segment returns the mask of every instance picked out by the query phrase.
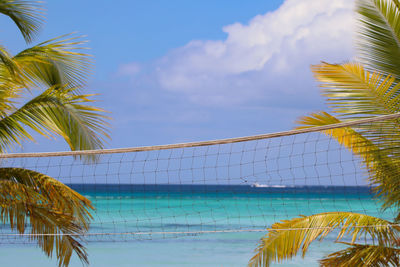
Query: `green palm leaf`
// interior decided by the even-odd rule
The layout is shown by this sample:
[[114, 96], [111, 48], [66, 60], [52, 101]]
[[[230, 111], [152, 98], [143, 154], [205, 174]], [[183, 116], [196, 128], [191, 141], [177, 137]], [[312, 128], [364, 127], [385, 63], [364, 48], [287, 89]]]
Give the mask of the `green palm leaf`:
[[1, 78], [0, 82], [3, 83], [8, 80], [17, 78], [20, 71], [18, 65], [14, 61], [12, 57], [5, 47], [1, 46], [0, 45], [0, 50], [1, 74]]
[[17, 64], [9, 53], [4, 47], [0, 46], [0, 115], [5, 115], [7, 111], [13, 109], [13, 99], [20, 97], [20, 89], [23, 87], [20, 85], [24, 84], [21, 71]]
[[0, 0], [0, 13], [5, 15], [12, 19], [22, 34], [26, 42], [31, 42], [40, 29], [41, 24], [43, 20], [43, 11], [42, 7], [41, 2], [37, 1], [17, 0]]
[[357, 46], [360, 56], [361, 62], [370, 68], [386, 74], [393, 74], [398, 80], [400, 77], [400, 16], [398, 15], [400, 11], [399, 0], [388, 1], [390, 0], [358, 0], [356, 9], [359, 15], [359, 30], [357, 42], [358, 46]]
[[353, 242], [362, 237], [368, 236], [376, 240], [382, 244], [386, 244], [390, 245], [398, 239], [399, 226], [383, 219], [362, 214], [347, 212], [330, 212], [286, 220], [273, 224], [267, 235], [261, 241], [257, 249], [255, 254], [249, 262], [249, 266], [269, 266], [271, 262], [280, 262], [286, 259], [289, 259], [296, 255], [301, 248], [303, 257], [307, 251], [310, 244], [317, 239], [321, 240], [335, 229], [340, 229], [336, 239], [339, 240], [345, 235], [350, 235]]
[[104, 137], [109, 137], [105, 127], [108, 125], [106, 121], [107, 117], [102, 114], [104, 110], [84, 104], [92, 101], [87, 98], [92, 95], [77, 95], [73, 93], [76, 88], [55, 87], [51, 87], [38, 96], [31, 100], [11, 114], [0, 120], [0, 147], [2, 151], [6, 151], [13, 144], [20, 144], [22, 139], [33, 139], [23, 127], [23, 125], [27, 126], [39, 133], [49, 137], [54, 133], [62, 136], [67, 142], [72, 150], [85, 150], [103, 148]]
[[72, 87], [81, 87], [85, 85], [91, 66], [90, 56], [79, 51], [86, 48], [81, 46], [87, 42], [80, 36], [75, 36], [69, 34], [57, 37], [22, 51], [13, 57], [14, 62], [19, 66], [20, 70], [24, 75], [27, 86], [44, 86], [48, 87], [56, 85], [60, 85]]
[[91, 67], [90, 55], [80, 52], [85, 41], [79, 36], [65, 35], [47, 41], [24, 50], [13, 57], [8, 52], [5, 48], [0, 47], [0, 88], [9, 89], [15, 87], [19, 88], [42, 87], [49, 87], [57, 85], [62, 85], [70, 87], [80, 87], [84, 86]]
[[400, 266], [400, 249], [381, 245], [371, 245], [353, 244], [349, 243], [341, 242], [352, 247], [330, 254], [319, 262], [323, 267], [334, 266], [349, 267], [358, 266], [381, 267], [384, 266]]

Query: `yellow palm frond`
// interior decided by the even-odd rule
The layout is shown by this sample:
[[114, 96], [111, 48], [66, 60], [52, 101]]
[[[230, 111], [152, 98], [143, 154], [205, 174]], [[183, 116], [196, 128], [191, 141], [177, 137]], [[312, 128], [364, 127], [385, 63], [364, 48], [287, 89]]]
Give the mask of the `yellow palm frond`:
[[374, 267], [391, 266], [400, 266], [400, 249], [394, 247], [390, 247], [381, 245], [370, 245], [356, 244], [341, 242], [351, 247], [338, 251], [334, 253], [330, 254], [320, 261], [320, 265], [324, 267], [335, 266], [347, 267], [362, 266]]
[[[349, 127], [341, 127], [323, 131], [323, 133], [337, 140], [339, 144], [344, 146], [352, 151], [356, 154], [362, 156], [367, 163], [372, 163], [372, 158], [371, 152], [377, 150], [377, 147], [369, 140], [359, 133], [353, 129]], [[317, 126], [332, 125], [343, 122], [342, 121], [326, 112], [320, 112], [318, 113], [313, 113], [308, 116], [304, 116], [300, 118], [296, 121], [296, 124], [301, 125], [295, 128], [297, 129], [311, 128]]]
[[10, 168], [4, 167], [0, 169], [0, 181], [10, 181], [27, 186], [38, 192], [58, 209], [74, 216], [86, 230], [87, 229], [89, 220], [92, 218], [88, 209], [94, 209], [90, 201], [86, 198], [62, 183], [53, 178], [41, 173], [32, 170], [20, 168]]
[[[397, 130], [392, 128], [388, 130], [385, 126], [383, 130], [380, 125], [373, 125], [361, 127], [358, 131], [349, 127], [342, 127], [323, 131], [326, 135], [330, 136], [336, 140], [342, 145], [354, 153], [362, 158], [365, 165], [370, 174], [369, 181], [375, 185], [374, 189], [378, 196], [382, 196], [383, 205], [384, 209], [393, 205], [400, 206], [400, 181], [396, 178], [400, 176], [400, 154], [395, 151], [400, 145], [400, 138], [396, 134]], [[343, 122], [326, 112], [320, 112], [301, 117], [297, 122], [300, 126], [296, 128], [307, 128], [325, 125], [330, 125]]]
[[398, 239], [399, 226], [383, 219], [362, 214], [347, 212], [329, 212], [308, 216], [304, 216], [290, 220], [286, 220], [273, 224], [267, 235], [261, 239], [260, 245], [258, 247], [255, 254], [249, 262], [249, 266], [269, 266], [271, 262], [280, 262], [286, 259], [289, 259], [296, 255], [301, 248], [303, 257], [308, 249], [309, 245], [316, 239], [322, 240], [327, 235], [335, 229], [340, 229], [336, 239], [339, 240], [345, 235], [350, 235], [353, 242], [362, 237], [368, 236], [378, 241], [382, 244], [390, 244], [394, 242]]
[[88, 209], [92, 207], [89, 200], [85, 198], [61, 183], [47, 176], [33, 171], [16, 168], [4, 168], [0, 170], [1, 174], [0, 187], [0, 221], [3, 223], [9, 223], [11, 228], [17, 230], [19, 234], [25, 234], [25, 227], [27, 220], [32, 228], [28, 238], [36, 241], [47, 256], [51, 257], [54, 250], [60, 266], [68, 266], [72, 253], [75, 252], [80, 259], [87, 264], [87, 254], [81, 243], [81, 239], [88, 229], [90, 216]]
[[[389, 75], [385, 75], [375, 72], [366, 71], [362, 65], [356, 63], [338, 64], [333, 64], [323, 63], [319, 65], [312, 66], [312, 70], [316, 79], [321, 82], [320, 86], [322, 90], [322, 95], [326, 97], [328, 106], [331, 107], [334, 113], [342, 117], [354, 119], [369, 116], [376, 116], [396, 113], [400, 111], [400, 105], [398, 105], [400, 98], [400, 84], [396, 84], [393, 76]], [[396, 126], [399, 127], [398, 121]]]

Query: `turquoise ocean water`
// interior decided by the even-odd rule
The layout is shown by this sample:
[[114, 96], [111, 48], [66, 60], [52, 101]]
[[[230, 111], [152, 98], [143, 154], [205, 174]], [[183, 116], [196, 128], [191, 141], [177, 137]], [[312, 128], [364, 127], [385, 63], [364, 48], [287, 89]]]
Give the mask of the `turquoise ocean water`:
[[[228, 185], [106, 185], [75, 184], [70, 186], [90, 199], [96, 207], [91, 227], [87, 245], [91, 266], [245, 266], [258, 242], [265, 232], [251, 232], [245, 231], [263, 229], [280, 220], [322, 212], [337, 211], [353, 211], [390, 219], [394, 216], [391, 211], [381, 212], [378, 203], [373, 197], [368, 187], [310, 186], [257, 188], [249, 186]], [[22, 244], [24, 240], [11, 237], [2, 241], [0, 253], [1, 266], [56, 266], [56, 260], [49, 260], [34, 244]], [[318, 266], [318, 259], [342, 246], [334, 243], [334, 236], [328, 236], [325, 242], [315, 242], [304, 260], [299, 257], [278, 266]], [[70, 266], [81, 266], [80, 261], [74, 258]], [[2, 227], [2, 233], [8, 232], [7, 225]], [[230, 231], [225, 234], [220, 231]]]

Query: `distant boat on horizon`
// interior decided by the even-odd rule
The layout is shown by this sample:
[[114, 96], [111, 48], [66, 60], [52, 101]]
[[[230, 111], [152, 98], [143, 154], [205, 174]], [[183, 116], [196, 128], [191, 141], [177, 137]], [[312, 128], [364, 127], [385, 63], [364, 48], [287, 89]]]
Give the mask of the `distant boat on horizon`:
[[287, 186], [283, 185], [270, 185], [255, 183], [254, 182], [251, 186], [251, 187], [262, 188], [284, 188]]

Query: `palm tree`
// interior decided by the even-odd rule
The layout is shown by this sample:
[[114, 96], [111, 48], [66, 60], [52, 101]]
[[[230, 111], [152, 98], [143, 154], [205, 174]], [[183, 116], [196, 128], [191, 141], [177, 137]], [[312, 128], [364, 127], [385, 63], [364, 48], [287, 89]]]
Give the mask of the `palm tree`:
[[[102, 109], [92, 106], [91, 95], [81, 94], [91, 63], [88, 55], [80, 52], [83, 42], [81, 38], [70, 35], [65, 35], [28, 48], [13, 56], [4, 47], [0, 45], [0, 153], [5, 153], [21, 145], [24, 140], [33, 141], [32, 131], [47, 137], [58, 135], [64, 139], [72, 150], [102, 149], [107, 133], [108, 120]], [[54, 252], [60, 266], [68, 266], [71, 256], [74, 251], [84, 264], [88, 262], [87, 253], [82, 243], [82, 236], [88, 229], [91, 217], [90, 210], [94, 208], [89, 200], [55, 179], [44, 174], [29, 169], [0, 167], [0, 221], [4, 224], [8, 224], [21, 235], [26, 231], [25, 223], [29, 220], [30, 228], [29, 238], [35, 241], [49, 258]], [[37, 34], [43, 20], [42, 6], [40, 2], [23, 0], [0, 0], [0, 12], [12, 19], [22, 34], [26, 42], [30, 43]], [[22, 103], [21, 98], [31, 96], [29, 101]]]
[[[268, 266], [272, 262], [279, 262], [293, 257], [301, 250], [304, 257], [311, 242], [317, 239], [321, 240], [333, 230], [338, 228], [337, 243], [346, 235], [351, 235], [351, 242], [344, 242], [348, 247], [325, 257], [320, 262], [321, 266], [400, 266], [400, 229], [398, 223], [400, 219], [400, 153], [400, 121], [397, 119], [388, 121], [355, 127], [338, 128], [324, 131], [326, 135], [330, 136], [362, 159], [369, 173], [369, 180], [382, 204], [383, 210], [393, 206], [399, 215], [392, 222], [363, 214], [344, 212], [330, 212], [301, 217], [273, 224], [267, 235], [262, 238], [253, 258], [249, 262], [249, 266]], [[299, 119], [300, 128], [328, 125], [361, 118], [400, 113], [400, 5], [398, 0], [357, 0], [356, 9], [359, 16], [359, 30], [357, 47], [359, 51], [359, 63], [333, 64], [324, 63], [311, 67], [316, 79], [321, 82], [323, 94], [332, 113], [322, 112], [314, 113]], [[359, 243], [362, 237], [373, 242]]]

